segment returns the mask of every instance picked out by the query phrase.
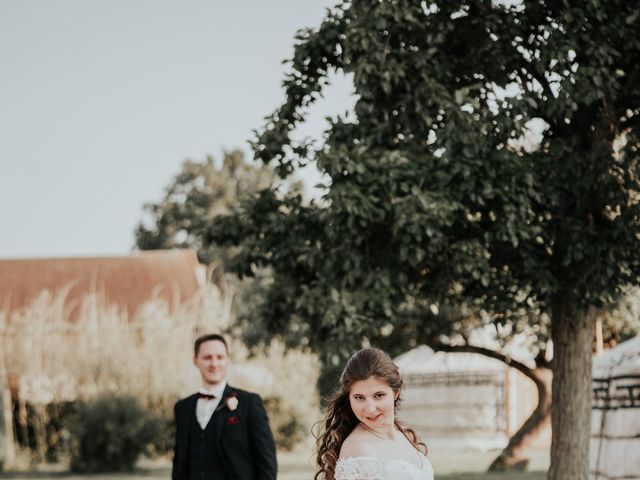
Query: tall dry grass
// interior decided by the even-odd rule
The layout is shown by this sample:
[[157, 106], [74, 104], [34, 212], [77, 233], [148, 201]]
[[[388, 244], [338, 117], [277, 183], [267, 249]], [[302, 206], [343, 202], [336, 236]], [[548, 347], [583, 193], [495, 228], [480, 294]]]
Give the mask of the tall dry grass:
[[[143, 404], [168, 411], [175, 400], [196, 391], [200, 384], [199, 374], [192, 363], [193, 340], [202, 333], [228, 331], [232, 320], [229, 298], [222, 297], [216, 287], [210, 287], [203, 299], [171, 311], [166, 303], [157, 299], [150, 299], [134, 318], [129, 318], [116, 308], [105, 304], [98, 295], [87, 297], [80, 306], [81, 313], [76, 321], [70, 321], [64, 295], [55, 296], [45, 291], [24, 310], [10, 314], [0, 311], [0, 351], [4, 360], [5, 372], [0, 372], [3, 377], [14, 376], [18, 382], [18, 396], [36, 407], [71, 401], [88, 401], [107, 394], [135, 395]], [[265, 399], [277, 399], [279, 410], [271, 421], [275, 431], [290, 418], [302, 419], [310, 424], [317, 416], [318, 404], [315, 387], [319, 366], [316, 357], [297, 351], [286, 352], [276, 339], [266, 351], [252, 356], [238, 337], [230, 336], [231, 365], [229, 383], [260, 393]]]
[[190, 354], [194, 337], [204, 331], [222, 331], [228, 324], [228, 306], [212, 288], [206, 295], [201, 309], [196, 302], [185, 305], [171, 312], [165, 302], [151, 298], [134, 318], [130, 319], [116, 308], [105, 304], [95, 294], [84, 299], [76, 322], [69, 320], [64, 295], [53, 296], [45, 291], [28, 307], [9, 316], [5, 313], [0, 316], [1, 345], [7, 375], [17, 375], [20, 398], [28, 398], [34, 405], [63, 401], [92, 399], [99, 395], [125, 392], [146, 399], [177, 397], [197, 385], [198, 377], [192, 366]]

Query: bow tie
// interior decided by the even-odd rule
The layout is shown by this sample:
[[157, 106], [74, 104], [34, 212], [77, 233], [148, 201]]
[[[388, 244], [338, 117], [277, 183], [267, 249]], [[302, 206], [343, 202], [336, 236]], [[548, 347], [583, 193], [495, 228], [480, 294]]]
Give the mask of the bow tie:
[[214, 395], [198, 392], [197, 394], [197, 398], [203, 398], [201, 399], [211, 400], [216, 398], [216, 396]]

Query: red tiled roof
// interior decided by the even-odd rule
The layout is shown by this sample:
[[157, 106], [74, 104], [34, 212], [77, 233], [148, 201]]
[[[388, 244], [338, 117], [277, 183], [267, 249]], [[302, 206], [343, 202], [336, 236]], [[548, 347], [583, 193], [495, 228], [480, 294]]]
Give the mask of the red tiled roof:
[[73, 311], [87, 295], [97, 294], [109, 305], [116, 305], [131, 318], [142, 304], [153, 298], [163, 298], [173, 308], [201, 295], [204, 288], [204, 267], [198, 262], [196, 254], [191, 250], [157, 250], [141, 252], [121, 257], [87, 257], [28, 259], [10, 259], [0, 260], [0, 310], [11, 312], [29, 305], [38, 295], [47, 290], [54, 295], [65, 294], [65, 307], [69, 310], [70, 318], [74, 317]]

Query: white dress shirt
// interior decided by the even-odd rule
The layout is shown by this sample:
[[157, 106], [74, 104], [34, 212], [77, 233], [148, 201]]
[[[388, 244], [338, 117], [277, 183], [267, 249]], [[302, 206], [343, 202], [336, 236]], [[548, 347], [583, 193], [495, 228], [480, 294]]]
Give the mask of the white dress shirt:
[[216, 396], [212, 399], [198, 398], [196, 406], [196, 415], [198, 422], [202, 429], [205, 429], [213, 414], [222, 399], [223, 394], [226, 387], [226, 381], [223, 381], [215, 387], [211, 389], [206, 389], [203, 387], [199, 389], [199, 393], [201, 393]]

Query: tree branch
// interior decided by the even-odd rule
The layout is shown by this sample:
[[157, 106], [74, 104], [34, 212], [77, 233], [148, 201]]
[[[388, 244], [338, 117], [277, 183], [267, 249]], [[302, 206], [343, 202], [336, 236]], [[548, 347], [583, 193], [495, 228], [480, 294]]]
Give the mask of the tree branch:
[[[483, 347], [471, 345], [451, 345], [443, 343], [435, 343], [429, 346], [435, 351], [452, 352], [457, 352], [474, 353], [498, 360], [504, 363], [510, 367], [515, 368], [533, 381], [537, 386], [540, 380], [534, 373], [533, 369], [523, 363], [516, 360], [501, 352]], [[538, 368], [550, 368], [546, 365], [540, 366]]]

